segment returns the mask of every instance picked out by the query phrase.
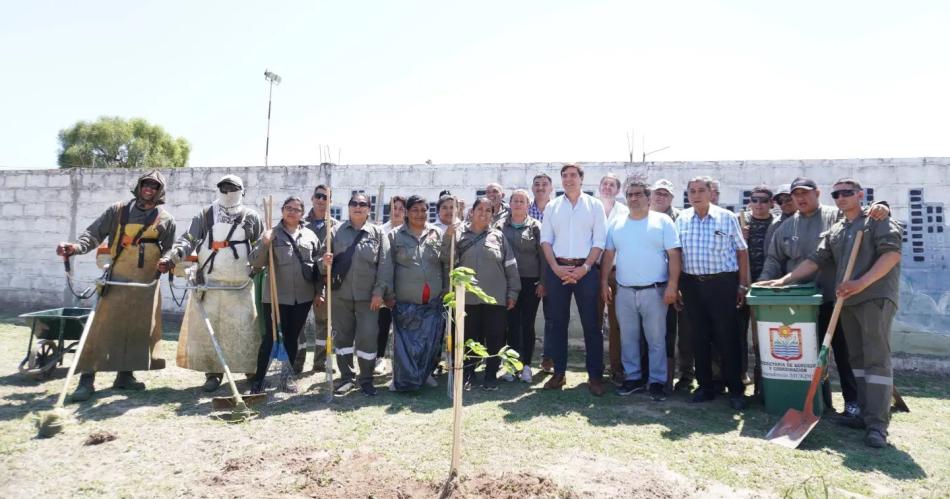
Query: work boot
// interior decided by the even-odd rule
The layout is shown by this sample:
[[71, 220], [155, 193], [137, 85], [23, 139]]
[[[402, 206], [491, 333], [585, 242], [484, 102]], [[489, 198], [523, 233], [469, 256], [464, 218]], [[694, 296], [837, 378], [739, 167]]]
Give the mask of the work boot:
[[588, 388], [591, 394], [595, 396], [603, 396], [606, 391], [606, 388], [600, 378], [592, 378], [594, 377], [588, 379]]
[[691, 390], [693, 383], [693, 379], [686, 377], [682, 377], [677, 380], [674, 386], [674, 391], [687, 391]]
[[210, 393], [216, 391], [220, 386], [222, 382], [222, 373], [206, 373], [206, 380], [202, 387], [202, 391]]
[[118, 373], [113, 384], [113, 389], [128, 390], [140, 391], [146, 388], [144, 383], [136, 380], [132, 371], [124, 371]]
[[865, 444], [870, 447], [875, 448], [882, 448], [887, 446], [887, 441], [885, 433], [879, 430], [875, 429], [869, 429], [866, 434], [864, 440]]
[[293, 361], [292, 366], [294, 373], [300, 375], [303, 371], [306, 358], [306, 348], [299, 348], [295, 357]]
[[95, 377], [95, 373], [81, 373], [79, 384], [71, 396], [71, 400], [75, 402], [82, 402], [88, 400], [95, 392], [94, 383]]
[[546, 357], [542, 359], [541, 366], [541, 372], [548, 374], [554, 374], [554, 363], [553, 359]]

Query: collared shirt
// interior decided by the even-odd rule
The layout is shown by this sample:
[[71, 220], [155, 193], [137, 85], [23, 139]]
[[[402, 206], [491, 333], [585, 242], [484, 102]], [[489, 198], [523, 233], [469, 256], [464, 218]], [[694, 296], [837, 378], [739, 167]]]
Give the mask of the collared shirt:
[[512, 223], [510, 216], [494, 225], [503, 232], [514, 253], [517, 263], [520, 278], [528, 278], [537, 279], [544, 275], [546, 263], [541, 247], [540, 235], [541, 229], [541, 223], [532, 217], [528, 216], [520, 227], [515, 227]]
[[738, 270], [737, 251], [747, 249], [737, 218], [733, 213], [718, 206], [710, 204], [706, 217], [700, 218], [695, 212], [694, 208], [689, 208], [682, 211], [676, 221], [676, 225], [683, 251], [683, 271], [689, 274], [698, 275], [715, 274], [725, 272], [734, 272]]
[[[841, 219], [822, 235], [817, 249], [806, 258], [820, 264], [833, 264], [836, 283], [860, 278], [869, 271], [881, 256], [889, 252], [901, 253], [902, 233], [900, 226], [888, 217], [881, 220], [873, 220], [867, 217], [866, 212], [862, 212], [855, 220]], [[889, 270], [889, 272], [859, 293], [846, 299], [844, 306], [855, 305], [874, 299], [885, 298], [897, 305], [899, 300], [900, 262]], [[845, 275], [848, 260], [858, 231], [865, 231], [851, 277]]]
[[[312, 209], [308, 213], [303, 222], [317, 237], [319, 245], [319, 254], [322, 256], [326, 251], [326, 219], [322, 217], [318, 218], [313, 215]], [[314, 282], [316, 294], [325, 295], [326, 279], [325, 273], [319, 271], [319, 265], [317, 271], [318, 279]], [[329, 219], [331, 228], [338, 226], [341, 222], [331, 217]]]
[[628, 217], [629, 213], [629, 208], [620, 201], [619, 200], [615, 200], [610, 212], [606, 214], [606, 222], [608, 229], [610, 225], [618, 220], [621, 220]]
[[[295, 234], [290, 234], [279, 220], [272, 230], [272, 243], [275, 269], [269, 269], [274, 272], [279, 304], [289, 305], [313, 302], [315, 295], [315, 284], [313, 280], [306, 280], [305, 275], [314, 276], [313, 269], [316, 261], [320, 259], [319, 243], [314, 233], [301, 224]], [[262, 237], [255, 245], [248, 257], [251, 266], [258, 269], [269, 265], [268, 248]], [[271, 303], [270, 286], [270, 279], [265, 279], [262, 297], [263, 303]], [[299, 258], [294, 248], [295, 244], [300, 253]]]
[[384, 235], [387, 235], [393, 231], [398, 229], [404, 225], [404, 223], [394, 227], [391, 219], [380, 226], [383, 231]]
[[544, 218], [546, 222], [542, 223], [541, 232], [541, 242], [551, 244], [554, 255], [559, 258], [587, 258], [592, 248], [604, 249], [606, 238], [606, 216], [602, 203], [597, 199], [585, 193], [581, 193], [578, 198], [576, 204], [572, 205], [569, 199], [564, 195], [558, 196], [545, 207]]
[[[822, 205], [810, 215], [806, 215], [799, 211], [777, 226], [772, 232], [763, 269], [758, 278], [762, 280], [777, 279], [791, 271], [815, 251], [821, 239], [821, 235], [835, 224], [843, 216], [837, 207]], [[835, 276], [834, 265], [829, 263], [820, 263], [818, 273], [815, 279], [826, 303], [835, 299]]]
[[[359, 230], [348, 220], [333, 228], [332, 249], [336, 259], [340, 257], [355, 241], [360, 232], [367, 233], [360, 241], [354, 251], [350, 268], [343, 280], [341, 288], [332, 292], [333, 299], [338, 298], [357, 301], [368, 301], [373, 296], [385, 296], [386, 291], [392, 287], [393, 270], [389, 247], [389, 241], [379, 226], [366, 222]], [[326, 272], [322, 258], [319, 263], [320, 272]]]
[[424, 304], [422, 299], [426, 283], [429, 287], [429, 301], [440, 300], [443, 292], [447, 289], [448, 281], [449, 246], [450, 240], [443, 237], [443, 233], [435, 225], [427, 223], [418, 238], [410, 232], [408, 224], [404, 224], [387, 235], [394, 269], [393, 289], [387, 294], [387, 298], [392, 298], [402, 303]]
[[[488, 295], [496, 300], [496, 305], [505, 307], [507, 299], [516, 300], [521, 288], [520, 278], [515, 257], [510, 245], [501, 231], [490, 227], [484, 231], [477, 233], [471, 230], [471, 225], [467, 223], [461, 233], [457, 232], [456, 254], [457, 265], [474, 269], [479, 287]], [[484, 304], [482, 300], [471, 293], [466, 293], [466, 305]]]
[[509, 206], [506, 202], [502, 201], [501, 205], [496, 213], [493, 206], [492, 224], [493, 224], [508, 217], [510, 210]]
[[536, 201], [532, 201], [528, 209], [528, 215], [533, 218], [539, 221], [543, 223], [544, 211], [538, 208]]

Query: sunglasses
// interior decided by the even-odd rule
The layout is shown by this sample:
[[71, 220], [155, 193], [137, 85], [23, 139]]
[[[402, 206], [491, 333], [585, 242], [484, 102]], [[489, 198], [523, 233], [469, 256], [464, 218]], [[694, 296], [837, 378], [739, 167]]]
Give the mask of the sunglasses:
[[767, 197], [750, 197], [750, 202], [754, 204], [765, 204], [770, 202], [770, 199]]
[[142, 182], [141, 187], [146, 187], [154, 190], [158, 190], [160, 188], [160, 184], [157, 183], [152, 181], [144, 181], [146, 182]]
[[792, 197], [791, 196], [783, 195], [784, 196], [779, 196], [775, 198], [775, 202], [779, 204], [784, 204], [792, 201]]
[[313, 197], [317, 200], [327, 200], [328, 198], [327, 194], [321, 193], [314, 193]]
[[840, 197], [844, 197], [846, 198], [855, 195], [856, 190], [852, 189], [842, 189], [844, 190], [832, 191], [831, 195], [833, 199], [837, 199]]
[[219, 188], [219, 192], [223, 194], [227, 194], [227, 193], [240, 191], [239, 187], [232, 184], [222, 184]]
[[367, 208], [369, 207], [369, 203], [364, 201], [350, 201], [348, 204], [349, 207], [354, 207]]

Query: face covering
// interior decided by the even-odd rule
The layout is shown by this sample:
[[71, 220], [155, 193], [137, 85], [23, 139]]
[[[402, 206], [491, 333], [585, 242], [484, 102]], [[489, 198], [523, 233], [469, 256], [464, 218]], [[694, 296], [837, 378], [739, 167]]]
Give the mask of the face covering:
[[231, 215], [237, 212], [241, 206], [243, 201], [243, 191], [234, 191], [236, 192], [222, 193], [218, 193], [216, 200], [216, 202], [223, 212], [228, 215]]

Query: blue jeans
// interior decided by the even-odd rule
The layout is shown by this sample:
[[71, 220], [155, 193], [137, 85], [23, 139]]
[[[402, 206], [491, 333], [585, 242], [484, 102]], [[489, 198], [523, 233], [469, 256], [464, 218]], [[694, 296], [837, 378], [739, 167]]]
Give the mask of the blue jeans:
[[565, 374], [567, 366], [568, 344], [568, 331], [571, 297], [574, 297], [584, 333], [586, 369], [590, 378], [600, 380], [603, 374], [603, 336], [597, 320], [597, 299], [599, 292], [599, 268], [594, 268], [576, 284], [564, 284], [549, 267], [546, 271], [545, 285], [547, 293], [545, 311], [550, 314], [552, 326], [547, 335], [551, 345], [545, 345], [545, 353], [550, 355], [554, 362], [554, 370], [556, 374]]
[[667, 379], [666, 322], [668, 305], [663, 302], [665, 287], [636, 290], [618, 285], [615, 305], [621, 332], [621, 355], [626, 380], [640, 380], [642, 376], [640, 344], [641, 334], [646, 338], [649, 354], [649, 382], [665, 384]]

